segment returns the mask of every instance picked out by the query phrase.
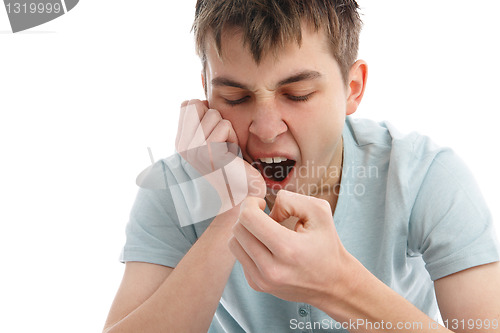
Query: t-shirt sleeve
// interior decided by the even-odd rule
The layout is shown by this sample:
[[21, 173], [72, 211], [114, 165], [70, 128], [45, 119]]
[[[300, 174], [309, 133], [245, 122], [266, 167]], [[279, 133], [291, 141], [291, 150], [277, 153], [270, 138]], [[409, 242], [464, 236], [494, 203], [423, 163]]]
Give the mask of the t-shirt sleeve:
[[153, 263], [171, 267], [175, 267], [190, 248], [196, 239], [193, 234], [189, 232], [189, 227], [181, 227], [178, 222], [175, 216], [171, 215], [176, 212], [170, 208], [172, 200], [169, 191], [165, 189], [151, 189], [139, 188], [134, 204], [130, 213], [129, 221], [126, 228], [126, 242], [120, 257], [120, 262], [136, 261]]
[[120, 257], [121, 262], [136, 261], [154, 263], [174, 268], [206, 229], [220, 207], [220, 201], [214, 188], [191, 166], [185, 162], [179, 154], [174, 154], [168, 158], [161, 160], [144, 170], [137, 178], [137, 182], [140, 187], [135, 200], [126, 229], [126, 242]]
[[409, 229], [408, 248], [412, 255], [422, 255], [424, 261], [432, 281], [465, 269], [499, 260], [499, 252], [492, 219], [490, 212], [471, 173], [460, 158], [450, 150], [445, 150], [437, 154], [430, 165], [418, 191], [411, 215]]

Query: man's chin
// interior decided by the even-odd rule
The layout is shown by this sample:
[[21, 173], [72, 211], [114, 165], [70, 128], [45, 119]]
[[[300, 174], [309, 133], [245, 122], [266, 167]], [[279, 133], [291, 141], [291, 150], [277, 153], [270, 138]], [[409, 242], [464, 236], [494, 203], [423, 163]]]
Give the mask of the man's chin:
[[266, 196], [276, 196], [280, 190], [286, 190], [292, 192], [296, 192], [296, 186], [294, 186], [294, 181], [295, 181], [292, 177], [286, 184], [282, 184], [276, 185], [278, 184], [273, 184], [273, 186], [269, 186], [269, 185], [266, 181]]

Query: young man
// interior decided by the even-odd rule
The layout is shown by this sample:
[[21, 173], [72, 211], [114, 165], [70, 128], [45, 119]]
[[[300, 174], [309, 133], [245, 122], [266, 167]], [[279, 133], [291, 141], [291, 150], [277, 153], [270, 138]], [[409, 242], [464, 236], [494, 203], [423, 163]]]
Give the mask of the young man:
[[[350, 119], [362, 100], [367, 78], [367, 64], [356, 59], [360, 21], [355, 0], [272, 1], [198, 0], [194, 29], [203, 67], [202, 79], [207, 101], [194, 100], [182, 103], [176, 147], [183, 159], [165, 159], [161, 164], [167, 184], [163, 190], [141, 189], [131, 214], [122, 261], [127, 262], [124, 277], [106, 322], [105, 332], [317, 332], [500, 332], [500, 270], [498, 250], [488, 210], [469, 172], [451, 150], [437, 147], [427, 138], [415, 134], [401, 135], [390, 124]], [[192, 166], [217, 192], [204, 191], [194, 185], [194, 195], [184, 195], [183, 204], [192, 212], [218, 194], [220, 214], [197, 223], [182, 223], [178, 196], [165, 189], [193, 179]], [[243, 160], [233, 156], [244, 169], [247, 177], [232, 177], [226, 172], [223, 184], [208, 176], [228, 163], [216, 164], [235, 151], [228, 148], [218, 155], [211, 147], [227, 142], [240, 148]], [[236, 201], [237, 188], [246, 190], [243, 202]], [[436, 324], [440, 314], [446, 327]]]

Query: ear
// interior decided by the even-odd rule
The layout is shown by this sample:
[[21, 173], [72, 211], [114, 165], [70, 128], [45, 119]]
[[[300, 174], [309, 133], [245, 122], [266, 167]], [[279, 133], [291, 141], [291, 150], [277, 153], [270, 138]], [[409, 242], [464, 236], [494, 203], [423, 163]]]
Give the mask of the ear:
[[205, 93], [205, 95], [207, 95], [207, 91], [205, 83], [205, 76], [202, 70], [201, 75], [201, 81], [203, 89]]
[[347, 96], [346, 115], [352, 114], [356, 111], [358, 107], [361, 102], [365, 90], [367, 79], [368, 70], [366, 62], [362, 60], [357, 60], [352, 66], [349, 72], [349, 78], [347, 90]]

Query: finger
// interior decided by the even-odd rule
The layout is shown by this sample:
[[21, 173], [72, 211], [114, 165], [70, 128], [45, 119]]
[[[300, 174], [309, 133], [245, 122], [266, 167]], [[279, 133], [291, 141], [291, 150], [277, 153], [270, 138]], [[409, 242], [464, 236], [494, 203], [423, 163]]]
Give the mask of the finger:
[[214, 109], [208, 109], [205, 113], [203, 117], [200, 122], [200, 126], [202, 127], [204, 133], [207, 138], [210, 134], [215, 128], [222, 119], [222, 117], [218, 111]]
[[178, 135], [178, 150], [186, 150], [191, 143], [197, 143], [198, 146], [203, 144], [207, 140], [202, 130], [199, 129], [201, 121], [206, 111], [208, 110], [202, 102], [198, 100], [190, 100], [188, 104], [181, 108], [183, 113], [182, 120], [179, 124]]
[[183, 124], [187, 106], [190, 102], [190, 100], [186, 100], [181, 103], [179, 115], [178, 124], [177, 134], [176, 141], [176, 147], [178, 146], [179, 140], [181, 136], [182, 132], [182, 126]]
[[[199, 100], [194, 99], [196, 100], [186, 100], [182, 102], [180, 106], [180, 110], [179, 123], [183, 123], [181, 122], [184, 114], [185, 106], [186, 108], [189, 103], [194, 103]], [[209, 108], [208, 105], [208, 101], [204, 100], [202, 101], [200, 101], [203, 105], [205, 105], [207, 109]]]
[[[209, 154], [208, 158], [201, 161], [202, 162], [211, 164], [212, 170], [222, 168], [238, 157], [230, 151], [231, 146], [237, 146], [237, 139], [233, 128], [229, 121], [223, 120], [218, 111], [209, 108], [199, 126], [198, 130], [203, 132], [206, 139], [206, 144], [202, 145], [198, 142], [194, 141], [189, 144], [187, 152], [203, 151]], [[242, 164], [241, 169], [242, 176], [244, 176], [244, 168]]]
[[238, 146], [238, 140], [236, 134], [232, 125], [230, 121], [225, 119], [220, 118], [218, 122], [214, 128], [210, 132], [207, 136], [207, 142], [228, 142]]
[[[223, 119], [219, 112], [214, 109], [208, 109], [202, 119], [196, 132], [195, 137], [199, 133], [203, 133], [204, 139], [207, 143], [213, 142], [218, 143], [223, 143], [230, 142], [229, 146], [225, 147], [225, 151], [234, 151], [236, 148], [236, 156], [238, 153], [238, 139], [230, 121]], [[200, 146], [199, 142], [194, 140], [189, 144], [188, 149]]]
[[[210, 153], [210, 161], [213, 167], [220, 168], [225, 166], [238, 157], [230, 151], [231, 146], [237, 146], [237, 138], [234, 130], [231, 124], [228, 120], [224, 120], [216, 110], [209, 110], [202, 121], [208, 118], [205, 123], [200, 126], [204, 128], [204, 132], [210, 131], [210, 132], [206, 140], [209, 153]], [[244, 177], [244, 168], [242, 163], [241, 166], [241, 173]], [[213, 124], [217, 121], [217, 124]]]
[[246, 279], [250, 286], [257, 291], [261, 291], [260, 287], [254, 282], [254, 277], [259, 276], [260, 272], [256, 265], [253, 261], [248, 255], [240, 244], [234, 236], [229, 240], [228, 245], [230, 250], [237, 260], [239, 261], [243, 268]]
[[261, 198], [265, 196], [266, 189], [265, 186], [265, 182], [261, 175], [257, 172], [249, 174], [247, 168], [251, 168], [246, 161], [228, 152], [226, 160], [230, 160], [227, 164], [222, 158], [221, 160], [225, 163], [223, 168], [224, 172], [234, 205], [239, 205], [249, 196], [253, 196]]
[[208, 109], [201, 101], [197, 100], [192, 100], [186, 105], [185, 109], [185, 113], [183, 121], [183, 138], [188, 142], [198, 142], [200, 145], [204, 143], [206, 139], [204, 132], [200, 128], [201, 121], [204, 117]]
[[189, 100], [186, 100], [181, 103], [180, 109], [178, 122], [178, 126], [175, 144], [176, 149], [178, 150], [179, 142], [182, 132], [181, 130], [185, 113], [185, 109], [187, 105], [189, 102]]
[[319, 199], [284, 190], [280, 190], [277, 195], [273, 208], [269, 216], [273, 219], [279, 222], [283, 222], [289, 218], [294, 217], [298, 218], [302, 225], [308, 228], [313, 227], [317, 224], [307, 224], [311, 221], [331, 221], [332, 218], [326, 220], [324, 216], [332, 216], [331, 208], [329, 204], [326, 200]]
[[293, 242], [295, 237], [295, 233], [281, 225], [267, 215], [263, 210], [265, 207], [265, 200], [253, 197], [247, 197], [243, 202], [240, 211], [240, 215], [239, 219], [241, 224], [261, 242], [274, 254], [280, 253], [283, 248], [282, 244]]
[[248, 196], [256, 197], [263, 199], [266, 194], [266, 184], [264, 179], [259, 171], [252, 166], [246, 161], [244, 161], [245, 171], [247, 180], [248, 188]]
[[233, 235], [245, 252], [252, 260], [256, 265], [260, 272], [262, 272], [264, 267], [272, 265], [271, 261], [273, 261], [272, 254], [268, 248], [263, 244], [241, 224], [238, 220], [233, 227]]
[[212, 109], [208, 109], [205, 113], [202, 118], [197, 127], [195, 133], [191, 139], [187, 147], [188, 150], [199, 147], [207, 143], [207, 138], [217, 125], [220, 121], [222, 119], [218, 111]]

